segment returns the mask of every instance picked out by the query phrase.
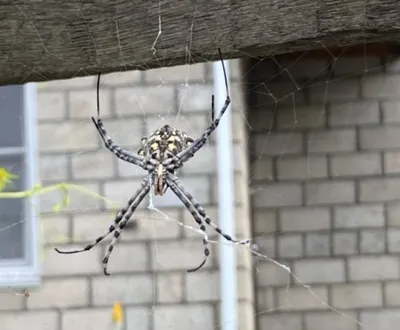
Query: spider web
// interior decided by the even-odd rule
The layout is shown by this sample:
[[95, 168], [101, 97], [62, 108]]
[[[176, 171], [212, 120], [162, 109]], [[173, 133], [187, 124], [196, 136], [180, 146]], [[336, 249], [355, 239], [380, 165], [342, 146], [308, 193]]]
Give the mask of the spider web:
[[[356, 144], [365, 127], [375, 128], [391, 116], [395, 122], [395, 103], [385, 109], [381, 101], [377, 112], [363, 102], [378, 103], [379, 96], [369, 98], [365, 90], [370, 78], [382, 74], [395, 75], [397, 71], [395, 58], [379, 56], [366, 44], [358, 46], [358, 57], [350, 56], [351, 47], [333, 51], [321, 42], [319, 52], [310, 51], [262, 59], [246, 57], [240, 81], [236, 64], [231, 64], [232, 115], [235, 121], [241, 119], [245, 128], [245, 139], [235, 141], [236, 148], [246, 148], [250, 156], [247, 177], [252, 229], [249, 239], [253, 243], [247, 247], [231, 245], [238, 252], [238, 261], [251, 254], [251, 266], [256, 287], [254, 317], [259, 328], [285, 329], [312, 329], [313, 317], [327, 315], [340, 324], [337, 329], [381, 327], [372, 314], [363, 315], [364, 310], [393, 306], [385, 285], [396, 285], [390, 276], [378, 275], [369, 279], [370, 291], [361, 289], [358, 281], [330, 279], [311, 262], [304, 278], [295, 271], [299, 261], [321, 261], [321, 268], [334, 259], [348, 268], [347, 258], [358, 256], [390, 258], [385, 230], [388, 224], [364, 226], [357, 218], [361, 213], [348, 214], [347, 222], [359, 225], [337, 227], [334, 217], [335, 208], [358, 204], [346, 184], [352, 180], [360, 184], [370, 176], [382, 176], [382, 155], [373, 158], [362, 174], [345, 165], [341, 172], [332, 172], [344, 157], [362, 153], [362, 146]], [[182, 265], [196, 266], [202, 259], [201, 231], [179, 201], [169, 191], [163, 198], [150, 195], [133, 216], [139, 225], [126, 228], [110, 259], [109, 270], [114, 277], [103, 279], [99, 265], [83, 292], [90, 293], [76, 298], [69, 307], [41, 305], [46, 310], [56, 307], [63, 311], [85, 309], [80, 317], [69, 314], [61, 321], [64, 328], [73, 327], [79, 319], [82, 329], [93, 329], [92, 311], [96, 312], [105, 330], [109, 328], [110, 305], [122, 300], [128, 311], [125, 322], [127, 329], [157, 328], [158, 323], [153, 319], [157, 309], [167, 307], [159, 318], [172, 327], [180, 321], [193, 327], [219, 329], [224, 325], [212, 320], [202, 321], [178, 306], [192, 306], [200, 314], [205, 303], [212, 306], [210, 315], [218, 315], [217, 299], [208, 293], [218, 291], [218, 236], [209, 230], [212, 247], [212, 257], [199, 275], [186, 275]], [[164, 124], [171, 124], [197, 138], [210, 121], [212, 64], [190, 65], [195, 61], [191, 52], [191, 29], [188, 33], [186, 65], [172, 69], [164, 69], [106, 75], [102, 78], [101, 97], [101, 112], [106, 128], [114, 140], [123, 147], [134, 151], [139, 147], [141, 138]], [[58, 263], [83, 263], [91, 258], [99, 264], [106, 245], [94, 248], [86, 257], [54, 255], [53, 248], [63, 243], [74, 243], [67, 247], [80, 246], [101, 234], [108, 228], [117, 207], [70, 191], [71, 205], [61, 212], [53, 213], [50, 208], [62, 199], [63, 194], [53, 193], [40, 198], [44, 214], [36, 214], [43, 224], [43, 262], [54, 271]], [[41, 158], [52, 157], [53, 165], [45, 168], [50, 178], [45, 182], [73, 181], [91, 189], [122, 206], [137, 188], [146, 172], [105, 155], [109, 152], [99, 145], [99, 154], [84, 146], [78, 150], [42, 153]], [[216, 173], [216, 131], [209, 142], [178, 174], [184, 185], [204, 206], [208, 214], [218, 224], [215, 179]], [[63, 92], [67, 95], [81, 89], [93, 91], [92, 98], [78, 104], [87, 110], [78, 116], [70, 104], [65, 119], [75, 124], [91, 124], [89, 116], [95, 116], [94, 82], [89, 89], [87, 81], [94, 77], [84, 77], [72, 81], [43, 83], [39, 92]], [[96, 154], [111, 166], [97, 173], [93, 163], [82, 163], [81, 177], [74, 176], [73, 165], [77, 158]], [[298, 212], [299, 208], [323, 210], [319, 218], [299, 213], [297, 227], [287, 219], [290, 212]], [[26, 302], [34, 297], [35, 291], [30, 297], [8, 294], [5, 299], [18, 299], [35, 313], [40, 304]], [[159, 15], [159, 30], [151, 49], [157, 58], [157, 48], [163, 41], [163, 18]], [[334, 296], [345, 282], [356, 298]], [[66, 282], [59, 284], [61, 290], [54, 296], [62, 296], [75, 286]], [[320, 184], [344, 183], [342, 192], [331, 186], [325, 191]], [[392, 170], [386, 170], [395, 177], [396, 155], [391, 155]], [[89, 276], [71, 272], [65, 276], [81, 279]], [[246, 175], [245, 169], [238, 166], [234, 176]], [[40, 124], [58, 122], [53, 118], [42, 118]], [[357, 237], [355, 249], [344, 244]], [[369, 202], [389, 207], [377, 197]], [[330, 203], [323, 200], [323, 194], [338, 200]], [[376, 298], [376, 285], [385, 297]], [[72, 225], [79, 224], [81, 232], [73, 232]], [[18, 7], [34, 28], [34, 21]], [[121, 70], [131, 67], [129, 63], [121, 62]], [[301, 221], [307, 222], [312, 229], [303, 229]], [[339, 134], [333, 138], [326, 135], [332, 130]], [[240, 212], [236, 212], [235, 218], [238, 225]], [[151, 265], [146, 264], [147, 257], [154, 261]], [[139, 280], [151, 284], [136, 285]], [[386, 149], [377, 145], [380, 154]], [[15, 226], [25, 223], [22, 217]], [[11, 230], [6, 225], [0, 232]], [[197, 23], [193, 11], [193, 27]], [[360, 115], [360, 107], [367, 110]], [[395, 329], [392, 323], [386, 329]], [[325, 282], [318, 282], [325, 275]]]

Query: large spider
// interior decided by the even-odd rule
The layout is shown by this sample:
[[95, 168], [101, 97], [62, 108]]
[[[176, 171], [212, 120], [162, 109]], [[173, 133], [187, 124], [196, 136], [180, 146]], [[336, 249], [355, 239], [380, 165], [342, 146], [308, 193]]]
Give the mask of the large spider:
[[196, 200], [184, 187], [176, 175], [178, 169], [206, 144], [208, 138], [217, 127], [230, 102], [226, 73], [220, 50], [218, 49], [224, 73], [226, 92], [226, 100], [218, 116], [215, 119], [214, 95], [212, 95], [211, 105], [212, 121], [210, 125], [198, 139], [194, 140], [184, 132], [167, 125], [163, 126], [148, 137], [142, 138], [142, 147], [134, 154], [127, 151], [115, 144], [107, 133], [100, 117], [99, 91], [100, 79], [100, 73], [98, 74], [97, 89], [97, 121], [92, 117], [94, 124], [107, 148], [122, 160], [141, 167], [149, 172], [143, 180], [140, 187], [129, 200], [127, 205], [119, 211], [113, 223], [105, 233], [81, 249], [70, 251], [62, 251], [56, 248], [57, 252], [64, 254], [72, 254], [90, 250], [114, 231], [114, 236], [107, 249], [102, 262], [105, 275], [111, 275], [106, 271], [110, 255], [122, 231], [138, 206], [153, 186], [155, 195], [163, 195], [169, 187], [181, 201], [192, 215], [203, 233], [204, 259], [198, 267], [186, 271], [191, 272], [197, 271], [205, 264], [210, 253], [205, 223], [210, 226], [227, 240], [239, 244], [247, 244], [249, 241], [238, 241], [222, 231], [218, 226], [213, 223], [203, 208]]

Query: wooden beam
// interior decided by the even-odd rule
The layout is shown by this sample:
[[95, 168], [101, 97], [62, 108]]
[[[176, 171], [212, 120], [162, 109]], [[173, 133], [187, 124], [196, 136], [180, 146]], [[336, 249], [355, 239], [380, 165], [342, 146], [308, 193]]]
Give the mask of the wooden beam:
[[263, 56], [317, 48], [380, 41], [400, 41], [400, 3], [396, 0], [160, 0], [8, 0], [0, 3], [0, 85], [68, 78], [95, 74], [99, 71], [105, 73], [126, 70], [143, 70], [151, 68], [212, 60], [217, 58], [217, 47], [221, 48], [226, 58]]

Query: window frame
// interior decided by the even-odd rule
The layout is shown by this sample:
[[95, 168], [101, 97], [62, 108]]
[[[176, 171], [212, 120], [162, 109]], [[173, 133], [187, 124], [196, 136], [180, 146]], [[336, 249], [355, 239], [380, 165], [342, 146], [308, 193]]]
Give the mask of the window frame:
[[[22, 209], [24, 217], [23, 225], [24, 257], [20, 258], [5, 260], [0, 260], [0, 290], [8, 287], [26, 289], [39, 286], [41, 282], [41, 277], [39, 255], [39, 226], [38, 222], [39, 206], [38, 197], [33, 197], [24, 199]], [[9, 147], [1, 148], [0, 152], [3, 156], [22, 155], [24, 158], [24, 176], [23, 189], [26, 190], [34, 188], [38, 181], [38, 132], [37, 124], [37, 83], [29, 83], [22, 85], [18, 85], [23, 91], [22, 113], [23, 115], [21, 129], [23, 133], [23, 147]]]

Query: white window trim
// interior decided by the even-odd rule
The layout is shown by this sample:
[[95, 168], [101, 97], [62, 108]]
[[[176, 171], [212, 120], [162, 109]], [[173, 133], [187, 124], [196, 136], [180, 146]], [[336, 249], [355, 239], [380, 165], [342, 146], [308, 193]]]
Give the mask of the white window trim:
[[[18, 259], [3, 261], [0, 260], [0, 288], [28, 288], [37, 287], [41, 283], [39, 252], [39, 205], [37, 196], [24, 200], [24, 227], [23, 237], [25, 245], [24, 255], [25, 259]], [[8, 155], [14, 154], [24, 154], [25, 158], [25, 176], [24, 189], [31, 189], [37, 184], [38, 174], [38, 170], [37, 166], [38, 156], [37, 119], [36, 115], [37, 111], [37, 87], [36, 83], [29, 83], [22, 86], [24, 95], [23, 108], [23, 112], [24, 116], [23, 120], [24, 144], [24, 148], [10, 148]]]

